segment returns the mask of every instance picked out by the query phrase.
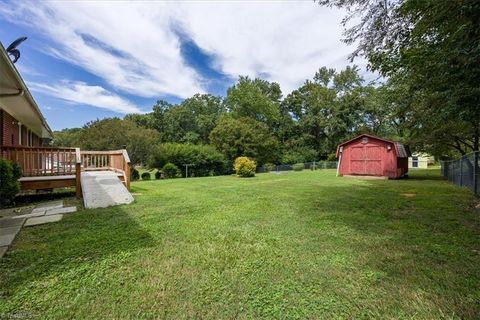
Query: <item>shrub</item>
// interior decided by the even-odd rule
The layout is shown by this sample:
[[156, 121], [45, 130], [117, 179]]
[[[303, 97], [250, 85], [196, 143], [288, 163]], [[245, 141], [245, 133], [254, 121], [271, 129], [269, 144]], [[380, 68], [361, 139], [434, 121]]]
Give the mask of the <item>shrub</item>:
[[329, 153], [327, 157], [327, 161], [335, 161], [337, 160], [336, 155], [336, 153], [334, 152], [330, 153]]
[[164, 174], [165, 178], [176, 178], [181, 176], [181, 173], [179, 169], [175, 164], [171, 163], [167, 163], [163, 166], [162, 170]]
[[309, 162], [314, 161], [316, 157], [316, 151], [307, 147], [302, 147], [304, 148], [295, 148], [287, 149], [283, 155], [282, 154], [281, 162], [284, 164], [291, 164]]
[[251, 177], [255, 176], [256, 167], [256, 163], [252, 160], [247, 157], [239, 157], [235, 159], [234, 165], [234, 169], [237, 175], [241, 177]]
[[137, 169], [133, 168], [131, 171], [131, 180], [135, 181], [140, 179], [139, 171]]
[[164, 173], [160, 170], [157, 170], [155, 173], [155, 179], [157, 179], [157, 180], [162, 178], [162, 173]]
[[[186, 164], [194, 164], [193, 166], [189, 166], [188, 171], [189, 176], [208, 176], [212, 174], [216, 175], [225, 174], [225, 159], [223, 155], [212, 146], [208, 145], [199, 145], [170, 143], [165, 143], [157, 146], [154, 150], [149, 163], [150, 167], [160, 169], [168, 163], [171, 163], [177, 166], [177, 168], [182, 168]], [[185, 173], [185, 169], [180, 172], [183, 176]]]
[[266, 163], [264, 166], [266, 172], [271, 172], [275, 167], [275, 165], [271, 163]]
[[304, 164], [302, 163], [295, 163], [297, 164], [293, 164], [292, 167], [294, 171], [302, 171], [304, 168]]
[[151, 174], [148, 172], [143, 172], [141, 175], [142, 180], [150, 180], [151, 178]]
[[17, 163], [12, 163], [6, 160], [0, 158], [0, 206], [6, 205], [12, 202], [16, 195], [20, 190], [20, 185], [18, 180], [21, 176], [21, 170]]

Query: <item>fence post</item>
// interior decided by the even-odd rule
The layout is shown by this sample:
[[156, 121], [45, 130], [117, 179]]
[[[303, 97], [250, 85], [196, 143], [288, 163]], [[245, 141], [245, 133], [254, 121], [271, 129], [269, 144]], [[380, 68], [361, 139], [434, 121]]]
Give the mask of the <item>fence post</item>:
[[458, 185], [463, 186], [463, 157], [461, 157], [460, 160], [460, 184]]
[[478, 151], [475, 151], [474, 154], [474, 158], [473, 175], [473, 190], [474, 194], [477, 194], [478, 182], [477, 176], [478, 172]]

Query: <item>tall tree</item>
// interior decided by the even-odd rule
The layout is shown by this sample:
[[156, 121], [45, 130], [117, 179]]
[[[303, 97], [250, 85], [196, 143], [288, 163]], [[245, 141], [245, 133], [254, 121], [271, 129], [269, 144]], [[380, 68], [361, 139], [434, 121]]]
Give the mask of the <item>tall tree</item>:
[[295, 133], [285, 145], [290, 152], [300, 152], [296, 149], [307, 147], [316, 151], [315, 158], [323, 157], [332, 152], [341, 140], [352, 135], [360, 125], [362, 104], [361, 89], [362, 80], [356, 67], [348, 67], [338, 73], [334, 70], [323, 67], [315, 74], [313, 81], [308, 80], [299, 88], [287, 96], [283, 102], [293, 117], [296, 129]]
[[[428, 114], [427, 120], [436, 119], [433, 124], [418, 124], [410, 129], [420, 128], [417, 132], [417, 136], [423, 135], [426, 140], [434, 131], [441, 139], [438, 143], [453, 145], [459, 144], [462, 150], [480, 150], [480, 92], [478, 85], [480, 81], [480, 2], [473, 0], [442, 1], [434, 0], [409, 0], [389, 1], [367, 0], [319, 0], [319, 4], [347, 8], [349, 13], [343, 22], [346, 27], [344, 40], [348, 43], [359, 43], [351, 58], [362, 55], [368, 59], [370, 68], [398, 83], [402, 83], [401, 87], [406, 90], [407, 95], [416, 98], [410, 107], [417, 115]], [[467, 126], [466, 130], [457, 131], [453, 135], [448, 132], [460, 123]], [[348, 24], [354, 21], [359, 21], [354, 26]], [[465, 135], [462, 139], [458, 140], [458, 134]], [[453, 125], [444, 126], [445, 122]]]
[[267, 124], [272, 129], [276, 127], [280, 118], [280, 111], [279, 106], [282, 95], [280, 87], [277, 83], [269, 82], [258, 78], [253, 80], [248, 77], [240, 76], [238, 82], [227, 90], [227, 95], [226, 102], [230, 112], [237, 118], [244, 117], [248, 117]]
[[228, 160], [233, 161], [236, 157], [245, 156], [255, 159], [259, 164], [263, 164], [276, 161], [278, 153], [278, 141], [269, 129], [267, 125], [251, 118], [236, 118], [226, 115], [221, 118], [215, 128], [210, 135], [211, 144], [224, 154]]

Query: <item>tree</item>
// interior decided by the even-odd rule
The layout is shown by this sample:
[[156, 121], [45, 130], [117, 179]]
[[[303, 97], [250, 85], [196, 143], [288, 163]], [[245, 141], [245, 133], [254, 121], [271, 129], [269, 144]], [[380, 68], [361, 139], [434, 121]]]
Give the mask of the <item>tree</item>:
[[270, 131], [267, 125], [251, 118], [234, 118], [230, 116], [223, 116], [219, 121], [217, 125], [210, 135], [211, 144], [223, 153], [229, 161], [233, 161], [236, 157], [245, 156], [254, 159], [257, 163], [262, 164], [276, 161], [278, 152], [278, 141]]
[[105, 118], [107, 119], [98, 120], [87, 123], [82, 129], [79, 134], [79, 148], [87, 150], [117, 150], [126, 147], [130, 157], [132, 164], [137, 164], [146, 163], [150, 155], [152, 146], [159, 142], [159, 138], [158, 133], [154, 130], [141, 127], [130, 121], [117, 118]]
[[[479, 150], [480, 144], [480, 91], [478, 87], [480, 76], [480, 2], [470, 0], [448, 1], [426, 0], [422, 1], [412, 0], [391, 1], [363, 0], [320, 0], [319, 4], [349, 8], [349, 15], [343, 20], [345, 25], [359, 17], [359, 23], [345, 29], [345, 42], [359, 44], [351, 57], [362, 56], [367, 58], [371, 69], [376, 70], [396, 83], [402, 83], [401, 87], [407, 96], [412, 96], [416, 100], [409, 106], [416, 115], [427, 114], [426, 120], [437, 119], [432, 123], [419, 123], [411, 127], [417, 136], [422, 135], [426, 139], [434, 133], [442, 139], [434, 143], [457, 145], [457, 150]], [[450, 130], [461, 123], [468, 129], [454, 132], [452, 137]], [[451, 124], [444, 127], [445, 122]], [[465, 134], [461, 139], [457, 136]]]
[[72, 129], [67, 128], [59, 131], [55, 131], [53, 135], [52, 145], [56, 147], [64, 147], [68, 148], [77, 147], [80, 145], [79, 138], [80, 138], [81, 128], [70, 128]]
[[[359, 75], [357, 67], [348, 67], [338, 73], [334, 70], [323, 67], [315, 74], [313, 81], [308, 80], [299, 88], [286, 97], [283, 104], [295, 120], [294, 129], [290, 132], [294, 132], [285, 143], [286, 149], [290, 155], [291, 161], [296, 157], [300, 160], [301, 158], [314, 160], [319, 157], [325, 157], [334, 150], [337, 144], [357, 131], [360, 126], [363, 102], [361, 85], [363, 81]], [[312, 159], [311, 150], [316, 151]]]
[[226, 101], [229, 110], [233, 116], [239, 118], [248, 117], [267, 124], [271, 128], [275, 127], [280, 118], [280, 109], [279, 111], [280, 100], [282, 96], [280, 87], [277, 83], [273, 83], [260, 79], [255, 79], [253, 80], [248, 77], [240, 76], [238, 82], [233, 86], [228, 89]]

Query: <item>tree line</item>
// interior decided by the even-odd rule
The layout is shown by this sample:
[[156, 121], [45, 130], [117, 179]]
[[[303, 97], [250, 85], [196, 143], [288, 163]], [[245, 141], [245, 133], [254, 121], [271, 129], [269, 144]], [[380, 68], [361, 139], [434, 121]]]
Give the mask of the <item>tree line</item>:
[[284, 96], [278, 83], [242, 76], [228, 89], [225, 97], [197, 94], [175, 105], [159, 99], [148, 114], [127, 114], [124, 119], [114, 118], [93, 121], [78, 129], [66, 129], [55, 133], [54, 144], [60, 146], [79, 146], [85, 149], [114, 149], [126, 146], [135, 163], [159, 168], [169, 161], [178, 165], [193, 163], [198, 164], [197, 175], [216, 174], [230, 170], [234, 159], [239, 156], [250, 156], [260, 165], [270, 163], [297, 163], [323, 159], [334, 159], [335, 145], [360, 133], [369, 133], [405, 143], [414, 151], [427, 152], [439, 158], [454, 158], [479, 149], [480, 139], [480, 2], [468, 0], [453, 1], [415, 0], [384, 1], [370, 0], [317, 0], [320, 5], [346, 8], [344, 41], [357, 46], [350, 58], [363, 57], [368, 60], [368, 69], [379, 73], [383, 78], [377, 83], [367, 83], [361, 76], [357, 67], [351, 66], [339, 71], [323, 67], [296, 89]]
[[55, 132], [53, 144], [57, 146], [78, 146], [83, 149], [100, 150], [127, 148], [133, 163], [159, 168], [169, 162], [180, 166], [187, 163], [195, 163], [192, 173], [199, 175], [218, 174], [230, 170], [234, 159], [240, 156], [247, 156], [255, 160], [258, 165], [283, 163], [290, 164], [326, 159], [333, 160], [336, 144], [355, 135], [366, 132], [397, 139], [401, 138], [390, 107], [386, 102], [388, 91], [385, 86], [364, 82], [357, 67], [353, 66], [340, 71], [323, 67], [318, 70], [312, 79], [306, 80], [302, 86], [283, 97], [279, 84], [261, 79], [242, 76], [228, 89], [225, 98], [208, 94], [197, 94], [177, 104], [172, 104], [160, 99], [147, 114], [129, 114], [122, 118], [109, 118], [90, 122], [81, 128], [67, 129]]

